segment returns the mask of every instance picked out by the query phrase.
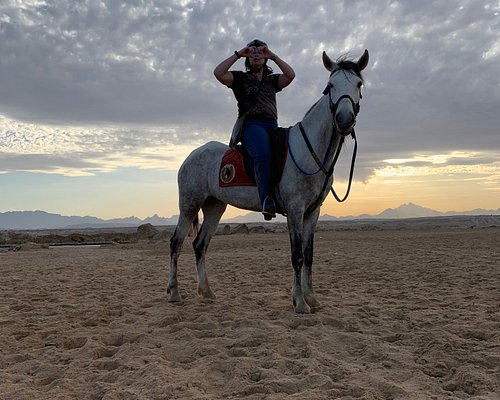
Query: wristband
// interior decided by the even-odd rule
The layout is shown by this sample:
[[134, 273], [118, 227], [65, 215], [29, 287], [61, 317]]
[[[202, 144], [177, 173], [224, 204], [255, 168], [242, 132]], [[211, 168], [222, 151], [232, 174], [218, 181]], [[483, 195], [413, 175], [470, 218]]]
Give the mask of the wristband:
[[239, 51], [234, 51], [235, 56], [236, 54], [237, 59], [240, 59], [241, 57], [241, 55], [237, 52]]

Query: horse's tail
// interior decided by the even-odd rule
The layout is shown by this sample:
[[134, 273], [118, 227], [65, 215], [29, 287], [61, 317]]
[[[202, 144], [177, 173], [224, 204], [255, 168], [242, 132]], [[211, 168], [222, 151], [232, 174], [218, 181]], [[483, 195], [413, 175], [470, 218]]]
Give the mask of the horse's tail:
[[196, 238], [199, 232], [199, 213], [197, 213], [194, 218], [192, 222], [192, 226], [190, 231], [189, 236], [193, 236]]

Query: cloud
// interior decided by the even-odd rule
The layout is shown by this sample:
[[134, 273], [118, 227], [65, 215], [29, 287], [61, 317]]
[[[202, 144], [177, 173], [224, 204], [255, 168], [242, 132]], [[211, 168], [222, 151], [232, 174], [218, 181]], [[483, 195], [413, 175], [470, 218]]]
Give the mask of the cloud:
[[[48, 171], [88, 171], [112, 168], [116, 160], [142, 166], [162, 164], [177, 168], [181, 157], [171, 154], [176, 147], [184, 155], [188, 148], [212, 139], [227, 141], [237, 111], [232, 93], [214, 80], [212, 70], [216, 64], [255, 37], [262, 38], [297, 71], [297, 79], [278, 97], [281, 125], [296, 123], [320, 96], [328, 75], [320, 62], [323, 49], [333, 58], [347, 52], [356, 59], [366, 47], [370, 52], [370, 62], [365, 74], [366, 82], [357, 129], [360, 146], [357, 174], [364, 180], [383, 166], [384, 159], [410, 157], [419, 152], [488, 151], [498, 139], [500, 88], [497, 77], [500, 60], [498, 38], [500, 5], [486, 0], [403, 1], [375, 2], [369, 1], [341, 2], [311, 1], [254, 2], [221, 0], [205, 1], [125, 1], [119, 2], [38, 0], [34, 1], [4, 0], [0, 6], [0, 136], [3, 171], [18, 168], [20, 154], [27, 154], [26, 164], [43, 168], [45, 159]], [[81, 157], [83, 164], [77, 164], [76, 155]], [[242, 68], [241, 60], [234, 68]]]
[[412, 181], [416, 178], [430, 180], [434, 182], [446, 182], [451, 181], [464, 182], [464, 191], [467, 181], [475, 181], [484, 189], [489, 190], [498, 191], [500, 187], [500, 153], [496, 152], [481, 153], [477, 152], [470, 153], [464, 152], [453, 152], [446, 154], [422, 154], [406, 159], [390, 159], [382, 161], [386, 164], [375, 169], [373, 176], [376, 178], [386, 178], [390, 180], [397, 180], [399, 184], [403, 180]]
[[53, 173], [71, 176], [92, 175], [99, 172], [107, 172], [120, 168], [128, 168], [176, 170], [182, 161], [192, 149], [193, 144], [201, 144], [211, 137], [208, 133], [188, 129], [185, 131], [174, 128], [167, 129], [159, 127], [137, 127], [110, 125], [66, 126], [57, 126], [23, 123], [0, 116], [0, 125], [5, 128], [0, 130], [0, 172], [24, 171]]

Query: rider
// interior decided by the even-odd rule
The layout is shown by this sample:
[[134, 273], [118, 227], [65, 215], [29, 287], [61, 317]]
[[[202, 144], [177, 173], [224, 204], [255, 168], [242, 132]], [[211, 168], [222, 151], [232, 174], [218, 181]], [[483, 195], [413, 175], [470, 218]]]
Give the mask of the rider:
[[[268, 131], [277, 128], [277, 115], [276, 94], [291, 83], [295, 76], [295, 72], [289, 65], [270, 50], [265, 42], [255, 39], [223, 61], [215, 68], [214, 73], [217, 80], [232, 89], [238, 104], [238, 117], [245, 116], [243, 131], [241, 142], [253, 161], [259, 195], [262, 206], [262, 212], [266, 220], [270, 220], [276, 216], [275, 202], [271, 196], [271, 153], [268, 135]], [[230, 70], [229, 69], [240, 57], [245, 57], [246, 72]], [[273, 74], [271, 68], [266, 64], [269, 58], [281, 69], [282, 74]]]

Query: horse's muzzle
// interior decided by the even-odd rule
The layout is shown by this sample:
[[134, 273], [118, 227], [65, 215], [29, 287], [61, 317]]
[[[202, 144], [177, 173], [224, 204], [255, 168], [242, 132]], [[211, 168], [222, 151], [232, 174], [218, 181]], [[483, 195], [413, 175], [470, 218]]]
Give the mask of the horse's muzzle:
[[354, 113], [349, 111], [345, 111], [339, 112], [335, 115], [335, 123], [337, 132], [343, 136], [349, 135], [352, 131], [354, 127], [356, 120]]

